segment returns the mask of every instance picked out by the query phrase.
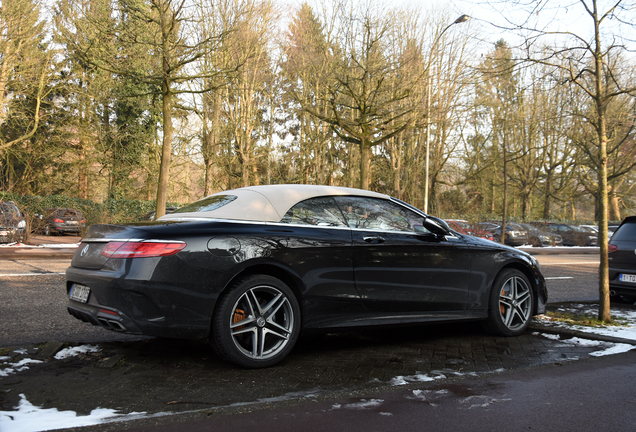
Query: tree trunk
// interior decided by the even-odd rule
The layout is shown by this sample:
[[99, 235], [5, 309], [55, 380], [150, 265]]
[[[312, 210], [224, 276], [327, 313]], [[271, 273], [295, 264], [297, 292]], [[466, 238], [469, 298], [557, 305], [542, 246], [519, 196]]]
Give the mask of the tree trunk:
[[360, 185], [360, 189], [368, 190], [369, 186], [369, 179], [370, 175], [369, 170], [370, 164], [371, 148], [366, 141], [363, 141], [360, 146]]
[[508, 208], [507, 210], [508, 201], [507, 203], [508, 193], [507, 164], [507, 135], [504, 131], [503, 143], [502, 147], [503, 165], [503, 205], [502, 214], [501, 235], [501, 239], [500, 237], [501, 244], [505, 244], [506, 223]]
[[156, 207], [156, 218], [162, 217], [165, 213], [167, 198], [167, 188], [169, 172], [171, 160], [171, 147], [173, 135], [172, 116], [172, 97], [169, 80], [164, 80], [162, 91], [163, 95], [162, 102], [163, 126], [163, 140], [157, 192]]
[[545, 196], [543, 214], [543, 220], [550, 220], [551, 193], [552, 187], [552, 172], [548, 170], [545, 185]]

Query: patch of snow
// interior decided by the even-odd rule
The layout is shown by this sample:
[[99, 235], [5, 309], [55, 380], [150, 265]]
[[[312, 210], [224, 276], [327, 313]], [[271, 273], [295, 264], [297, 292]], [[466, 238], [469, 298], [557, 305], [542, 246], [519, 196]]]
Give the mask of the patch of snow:
[[343, 409], [364, 410], [379, 407], [385, 401], [381, 399], [372, 399], [368, 400], [364, 399], [361, 399], [360, 402], [352, 403], [347, 404], [343, 405], [337, 403], [332, 405], [332, 410], [339, 409]]
[[626, 352], [636, 348], [635, 346], [628, 344], [616, 344], [606, 349], [590, 353], [591, 356], [599, 357], [609, 355], [617, 354]]
[[95, 425], [108, 422], [119, 421], [125, 421], [149, 417], [154, 417], [168, 414], [164, 413], [149, 416], [144, 412], [135, 412], [127, 414], [118, 414], [117, 410], [98, 408], [92, 410], [90, 414], [86, 416], [78, 416], [76, 412], [72, 411], [59, 411], [55, 408], [45, 409], [35, 406], [28, 401], [23, 393], [19, 395], [21, 399], [15, 411], [0, 411], [0, 430], [4, 431], [21, 432], [32, 432]]
[[470, 396], [459, 401], [461, 404], [468, 405], [467, 409], [480, 408], [486, 408], [495, 403], [513, 400], [511, 399], [497, 399], [490, 396], [484, 395], [477, 395], [473, 396]]
[[409, 383], [420, 382], [428, 382], [433, 381], [439, 379], [443, 379], [447, 377], [442, 374], [437, 375], [433, 376], [429, 376], [428, 374], [416, 374], [418, 375], [404, 376], [398, 376], [390, 380], [390, 384], [395, 386], [404, 385]]
[[97, 346], [89, 345], [80, 345], [82, 346], [71, 347], [61, 350], [56, 354], [54, 358], [58, 360], [66, 359], [67, 358], [76, 356], [80, 354], [99, 352], [102, 349]]
[[[43, 362], [39, 360], [28, 359], [24, 359], [16, 363], [6, 363], [9, 367], [0, 370], [0, 377], [7, 377], [11, 374], [29, 369], [28, 364], [43, 363]], [[8, 357], [5, 359], [9, 359]]]
[[[534, 318], [547, 323], [551, 326], [557, 328], [566, 328], [586, 333], [619, 338], [636, 342], [636, 310], [618, 309], [610, 311], [613, 319], [623, 321], [622, 325], [618, 326], [605, 326], [597, 327], [574, 325], [552, 320], [549, 316], [541, 315]], [[598, 305], [575, 304], [570, 307], [562, 307], [557, 310], [561, 312], [581, 314], [590, 316], [594, 316], [598, 315]]]
[[384, 412], [380, 412], [379, 415], [384, 416], [393, 416], [393, 414], [392, 413]]
[[[576, 345], [584, 347], [604, 348], [600, 350], [592, 352], [589, 355], [597, 357], [608, 355], [623, 353], [636, 348], [636, 346], [634, 345], [622, 343], [615, 343], [585, 339], [577, 337], [567, 338], [569, 339], [563, 339], [558, 335], [549, 334], [534, 332], [533, 335], [538, 335], [552, 340], [556, 340], [562, 342], [564, 346], [571, 345]], [[575, 358], [576, 361], [579, 358]]]
[[[420, 374], [405, 376], [399, 376], [392, 378], [388, 383], [395, 386], [406, 385], [410, 383], [425, 382], [429, 382], [441, 379], [446, 379], [450, 375], [458, 377], [461, 376], [469, 376], [476, 377], [480, 375], [476, 372], [460, 372], [449, 369], [445, 369], [441, 370], [434, 370], [429, 372], [429, 374]], [[502, 369], [497, 371], [502, 371]]]

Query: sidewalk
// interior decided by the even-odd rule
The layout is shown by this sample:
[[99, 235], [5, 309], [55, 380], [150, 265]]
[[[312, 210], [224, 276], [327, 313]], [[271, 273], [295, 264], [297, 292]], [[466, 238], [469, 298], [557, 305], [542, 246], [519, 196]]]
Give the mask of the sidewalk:
[[60, 259], [72, 258], [75, 251], [81, 240], [81, 236], [73, 236], [59, 235], [51, 236], [37, 235], [33, 234], [26, 243], [0, 244], [0, 260], [5, 259], [39, 259], [43, 258]]

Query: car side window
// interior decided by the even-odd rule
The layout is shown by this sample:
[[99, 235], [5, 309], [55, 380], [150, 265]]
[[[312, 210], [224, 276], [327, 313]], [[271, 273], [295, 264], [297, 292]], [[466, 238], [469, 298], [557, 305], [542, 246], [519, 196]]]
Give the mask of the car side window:
[[334, 198], [342, 210], [348, 223], [351, 228], [391, 231], [416, 232], [428, 232], [423, 226], [424, 217], [417, 214], [397, 204], [387, 200], [363, 197], [354, 197], [338, 196]]
[[300, 225], [330, 226], [339, 227], [346, 227], [347, 225], [339, 209], [332, 197], [321, 197], [317, 198], [313, 198], [302, 201], [293, 206], [284, 216], [280, 222], [284, 223]]

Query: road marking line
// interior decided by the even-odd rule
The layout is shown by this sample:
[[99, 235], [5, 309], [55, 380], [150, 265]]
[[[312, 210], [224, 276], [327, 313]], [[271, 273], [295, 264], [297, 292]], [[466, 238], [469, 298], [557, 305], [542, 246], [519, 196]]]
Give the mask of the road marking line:
[[0, 274], [0, 277], [10, 277], [29, 276], [35, 276], [56, 275], [65, 275], [65, 272], [48, 272], [46, 273], [32, 273], [12, 274]]
[[573, 279], [573, 277], [546, 277], [545, 280], [558, 280], [569, 279]]
[[568, 265], [593, 264], [600, 264], [599, 260], [594, 262], [574, 262], [554, 263], [540, 263], [541, 267], [545, 266], [554, 265]]

